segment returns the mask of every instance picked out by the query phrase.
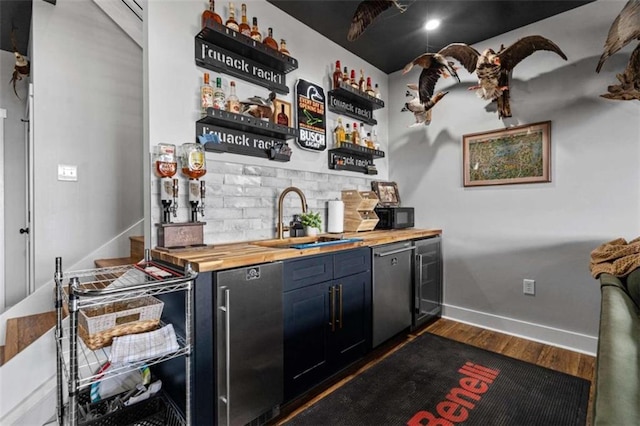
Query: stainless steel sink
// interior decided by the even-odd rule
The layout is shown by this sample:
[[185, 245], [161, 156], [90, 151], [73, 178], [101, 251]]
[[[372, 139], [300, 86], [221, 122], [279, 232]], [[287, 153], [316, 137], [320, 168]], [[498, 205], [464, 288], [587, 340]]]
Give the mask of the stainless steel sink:
[[307, 237], [293, 238], [285, 240], [268, 240], [252, 242], [252, 244], [264, 247], [277, 248], [287, 248], [304, 249], [334, 245], [347, 244], [362, 241], [362, 238], [342, 238], [338, 236], [334, 237], [328, 236], [321, 236], [319, 237]]

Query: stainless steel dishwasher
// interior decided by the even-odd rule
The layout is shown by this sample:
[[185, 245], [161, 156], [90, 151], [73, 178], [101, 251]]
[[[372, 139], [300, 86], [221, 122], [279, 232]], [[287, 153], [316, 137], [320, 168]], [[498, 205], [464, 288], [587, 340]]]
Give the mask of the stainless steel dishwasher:
[[372, 299], [373, 325], [372, 347], [375, 347], [412, 325], [412, 297], [413, 279], [412, 260], [413, 256], [412, 252], [415, 248], [410, 241], [376, 247], [372, 249], [373, 255]]
[[216, 343], [217, 372], [216, 377], [217, 425], [229, 425], [262, 424], [279, 413], [279, 406], [283, 400], [283, 345], [282, 262], [270, 263], [235, 269], [216, 273], [216, 304], [217, 310]]

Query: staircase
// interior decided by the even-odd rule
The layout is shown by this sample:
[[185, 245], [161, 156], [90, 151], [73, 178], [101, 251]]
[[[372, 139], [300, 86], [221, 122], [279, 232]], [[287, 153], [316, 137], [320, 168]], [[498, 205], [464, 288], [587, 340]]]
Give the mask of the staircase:
[[[55, 326], [56, 320], [56, 315], [55, 311], [51, 311], [31, 315], [7, 319], [5, 345], [0, 347], [0, 367], [14, 357], [32, 343]], [[130, 244], [130, 253], [128, 257], [115, 258], [109, 259], [99, 259], [94, 261], [96, 268], [125, 265], [137, 263], [144, 258], [144, 237], [140, 236], [129, 236]]]

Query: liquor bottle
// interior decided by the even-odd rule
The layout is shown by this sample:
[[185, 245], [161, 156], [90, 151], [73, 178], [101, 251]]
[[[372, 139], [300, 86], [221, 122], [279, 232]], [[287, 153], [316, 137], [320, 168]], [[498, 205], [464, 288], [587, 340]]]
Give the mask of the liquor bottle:
[[213, 107], [213, 94], [214, 90], [209, 83], [209, 73], [204, 73], [204, 83], [201, 87], [200, 91], [201, 97], [201, 110], [202, 114], [207, 115], [207, 108]]
[[352, 136], [352, 143], [356, 145], [360, 145], [361, 144], [359, 130], [358, 132], [358, 127], [357, 123], [354, 123], [353, 125]]
[[285, 108], [284, 104], [281, 104], [281, 110], [277, 115], [276, 120], [277, 124], [283, 125], [288, 127], [289, 125], [289, 118], [286, 114], [285, 112]]
[[373, 141], [371, 137], [371, 132], [367, 133], [366, 144], [368, 148], [373, 149], [374, 149], [374, 145]]
[[352, 69], [351, 71], [350, 80], [350, 84], [354, 89], [358, 89], [358, 85], [355, 78], [355, 70]]
[[376, 82], [374, 90], [375, 96], [377, 99], [381, 99], [381, 96], [378, 85]]
[[366, 145], [367, 133], [365, 130], [363, 121], [362, 123], [361, 121], [359, 131], [360, 144], [365, 145]]
[[364, 72], [362, 68], [360, 71], [360, 78], [358, 82], [358, 88], [361, 92], [365, 93], [366, 89], [366, 82], [364, 76]]
[[248, 24], [247, 22], [246, 9], [246, 4], [242, 2], [241, 9], [241, 22], [239, 26], [239, 29], [240, 33], [248, 37], [252, 36], [251, 35], [251, 28]]
[[252, 24], [253, 24], [251, 29], [250, 36], [253, 39], [259, 42], [263, 41], [262, 40], [262, 37], [258, 26], [257, 17], [253, 17], [252, 20]]
[[370, 96], [375, 97], [375, 93], [373, 89], [372, 90], [371, 79], [370, 77], [367, 77], [366, 89], [366, 93]]
[[222, 18], [214, 11], [215, 7], [214, 0], [209, 0], [209, 8], [202, 12], [202, 28], [209, 27], [213, 27], [212, 21], [222, 25]]
[[223, 90], [221, 86], [221, 78], [217, 76], [216, 82], [216, 86], [213, 91], [213, 108], [223, 110], [225, 109], [225, 95]]
[[347, 68], [345, 65], [342, 77], [342, 81], [346, 84], [350, 84], [350, 80]]
[[263, 44], [264, 44], [273, 49], [277, 51], [278, 51], [278, 46], [277, 42], [273, 38], [273, 31], [271, 27], [268, 28], [268, 33], [267, 37], [263, 40]]
[[346, 123], [345, 136], [344, 142], [347, 143], [353, 143], [352, 134], [349, 123]]
[[342, 79], [342, 75], [340, 62], [341, 61], [337, 60], [335, 65], [335, 69], [333, 73], [333, 88], [335, 89], [339, 88], [341, 79]]
[[280, 44], [280, 53], [290, 56], [290, 53], [287, 48], [285, 39], [281, 39]]
[[239, 26], [236, 20], [235, 19], [235, 7], [233, 3], [229, 1], [229, 17], [226, 22], [225, 25], [229, 28], [235, 31], [239, 31]]
[[342, 124], [342, 120], [339, 116], [337, 123], [337, 125], [334, 132], [335, 140], [335, 146], [338, 147], [344, 142], [345, 138], [345, 130]]
[[236, 94], [236, 88], [235, 81], [231, 81], [230, 86], [229, 95], [226, 100], [226, 109], [227, 111], [239, 114], [240, 112], [240, 103], [239, 99]]

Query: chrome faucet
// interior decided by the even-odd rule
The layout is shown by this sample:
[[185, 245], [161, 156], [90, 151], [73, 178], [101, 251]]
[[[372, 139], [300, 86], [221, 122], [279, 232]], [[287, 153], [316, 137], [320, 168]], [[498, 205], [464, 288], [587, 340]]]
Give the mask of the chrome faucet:
[[294, 192], [298, 194], [301, 200], [302, 206], [302, 212], [305, 213], [307, 212], [307, 204], [306, 197], [300, 189], [296, 187], [287, 187], [280, 195], [278, 201], [278, 212], [277, 235], [278, 239], [283, 239], [284, 231], [289, 231], [289, 227], [283, 223], [283, 205], [285, 196], [290, 192]]

